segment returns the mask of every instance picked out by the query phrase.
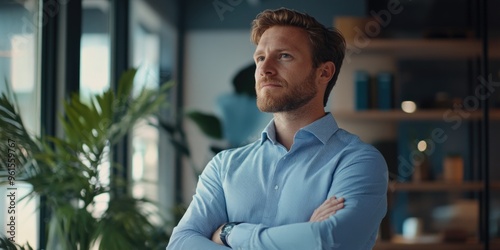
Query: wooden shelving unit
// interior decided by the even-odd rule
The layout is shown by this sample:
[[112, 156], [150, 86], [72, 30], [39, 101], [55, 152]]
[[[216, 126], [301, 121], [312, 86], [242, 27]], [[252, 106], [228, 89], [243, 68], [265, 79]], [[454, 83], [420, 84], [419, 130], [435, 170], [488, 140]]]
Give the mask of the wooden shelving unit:
[[[480, 250], [484, 249], [484, 245], [479, 243], [398, 243], [379, 241], [381, 242], [377, 242], [373, 250], [402, 250], [400, 249], [409, 250]], [[500, 244], [496, 243], [492, 243], [490, 249], [500, 249]]]
[[[372, 39], [366, 46], [362, 47], [355, 44], [348, 44], [351, 55], [370, 58], [377, 57], [390, 58], [395, 60], [402, 59], [443, 59], [476, 60], [482, 56], [482, 41], [475, 39]], [[349, 111], [333, 110], [332, 113], [336, 119], [348, 122], [364, 124], [369, 127], [375, 124], [385, 124], [390, 128], [399, 122], [408, 121], [426, 121], [447, 122], [446, 118], [460, 116], [463, 121], [480, 121], [483, 117], [482, 110], [476, 110], [472, 112], [466, 110], [440, 109], [419, 109], [413, 113], [406, 113], [398, 108], [393, 110], [375, 110]], [[437, 192], [460, 193], [472, 192], [481, 193], [485, 188], [483, 181], [466, 181], [458, 183], [439, 181], [427, 181], [425, 182], [411, 182], [403, 183], [393, 182], [389, 183], [388, 193], [407, 192], [415, 192], [432, 193]], [[412, 242], [401, 241], [401, 236], [397, 236], [389, 241], [378, 241], [373, 250], [419, 250], [423, 249], [456, 250], [480, 250], [485, 249], [484, 244], [478, 239], [457, 243], [450, 243], [444, 242], [440, 239], [423, 243], [418, 241]], [[489, 58], [500, 59], [500, 39], [489, 40]], [[489, 110], [489, 121], [500, 121], [500, 108]], [[489, 191], [494, 192], [500, 192], [500, 181], [491, 181]], [[490, 242], [490, 249], [500, 249], [500, 238]]]
[[[468, 192], [466, 191], [477, 192], [484, 190], [484, 183], [479, 181], [457, 183], [440, 181], [435, 181], [429, 182], [399, 182], [389, 183], [389, 191], [403, 191], [426, 192]], [[489, 187], [493, 190], [500, 190], [500, 182], [492, 182]]]
[[[464, 116], [455, 113], [450, 109], [435, 109], [431, 110], [420, 110], [413, 113], [406, 113], [400, 110], [386, 110], [388, 111], [380, 110], [352, 111], [332, 111], [333, 115], [339, 119], [354, 120], [387, 121], [403, 121], [426, 120], [444, 121], [446, 114], [450, 117], [459, 115], [464, 120], [477, 120], [481, 119], [482, 115], [481, 111], [470, 112], [464, 111]], [[500, 109], [490, 110], [490, 120], [500, 121]]]
[[[399, 58], [424, 58], [428, 59], [437, 58], [445, 58], [449, 59], [458, 58], [469, 58], [478, 57], [482, 54], [481, 41], [476, 39], [372, 39], [366, 46], [358, 45], [355, 43], [348, 44], [347, 48], [355, 54], [374, 54], [393, 55]], [[490, 46], [490, 57], [495, 58], [500, 58], [500, 48], [497, 46]], [[500, 44], [500, 40], [496, 39], [489, 42], [492, 44]]]
[[[373, 38], [361, 45], [352, 42], [347, 45], [347, 60], [356, 61], [347, 71], [352, 74], [358, 70], [363, 70], [373, 75], [374, 72], [391, 71], [397, 76], [397, 60], [460, 60], [471, 62], [476, 65], [479, 60], [487, 57], [483, 53], [483, 40], [474, 38], [440, 39], [420, 38], [406, 39]], [[348, 126], [355, 132], [360, 133], [368, 131], [381, 134], [374, 136], [362, 134], [367, 138], [367, 141], [394, 140], [395, 134], [383, 133], [387, 131], [396, 131], [401, 122], [425, 121], [445, 123], [458, 116], [461, 120], [477, 124], [483, 119], [482, 110], [455, 110], [451, 108], [441, 109], [420, 109], [412, 113], [405, 113], [397, 107], [392, 110], [348, 110], [344, 111], [332, 109], [332, 113], [336, 119]], [[465, 181], [457, 183], [441, 181], [407, 182], [390, 182], [388, 188], [388, 195], [391, 196], [400, 192], [422, 193], [421, 197], [433, 193], [448, 193], [454, 197], [461, 193], [466, 193], [483, 194], [488, 191], [490, 196], [500, 192], [500, 181], [496, 179], [490, 179], [489, 187], [485, 189], [485, 184], [482, 180]], [[373, 249], [378, 250], [482, 250], [486, 248], [479, 234], [484, 232], [482, 225], [473, 225], [481, 227], [476, 238], [467, 240], [467, 242], [445, 242], [439, 237], [430, 237], [431, 240], [421, 239], [414, 241], [404, 241], [401, 235], [392, 234], [391, 240], [383, 241], [378, 241]], [[488, 40], [488, 59], [500, 59], [500, 38]], [[500, 108], [489, 108], [489, 121], [500, 122]], [[500, 249], [500, 238], [490, 239], [489, 249]], [[475, 198], [479, 207], [483, 204], [480, 199]], [[383, 65], [375, 65], [379, 60]], [[396, 76], [394, 84], [398, 84]], [[467, 92], [473, 96], [474, 92]], [[480, 216], [479, 221], [485, 218]], [[469, 145], [470, 148], [477, 145]], [[489, 127], [496, 130], [499, 128]]]

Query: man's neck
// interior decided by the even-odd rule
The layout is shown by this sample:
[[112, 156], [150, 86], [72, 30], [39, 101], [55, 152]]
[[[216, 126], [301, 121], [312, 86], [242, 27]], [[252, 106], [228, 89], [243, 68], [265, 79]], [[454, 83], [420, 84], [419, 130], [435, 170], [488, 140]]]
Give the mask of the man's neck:
[[302, 111], [298, 110], [297, 111], [285, 112], [274, 113], [274, 121], [276, 133], [276, 138], [278, 142], [279, 142], [288, 149], [289, 151], [293, 143], [294, 137], [297, 131], [302, 128], [308, 125], [324, 116], [325, 114], [324, 110], [319, 110], [315, 112], [310, 110], [306, 110]]

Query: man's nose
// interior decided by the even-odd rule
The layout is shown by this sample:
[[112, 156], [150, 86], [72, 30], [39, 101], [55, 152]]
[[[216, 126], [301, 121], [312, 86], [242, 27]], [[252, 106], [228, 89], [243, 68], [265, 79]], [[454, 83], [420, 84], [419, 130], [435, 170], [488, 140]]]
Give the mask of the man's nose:
[[276, 74], [275, 62], [272, 61], [274, 60], [267, 58], [266, 58], [259, 64], [258, 68], [258, 72], [260, 76], [268, 76]]

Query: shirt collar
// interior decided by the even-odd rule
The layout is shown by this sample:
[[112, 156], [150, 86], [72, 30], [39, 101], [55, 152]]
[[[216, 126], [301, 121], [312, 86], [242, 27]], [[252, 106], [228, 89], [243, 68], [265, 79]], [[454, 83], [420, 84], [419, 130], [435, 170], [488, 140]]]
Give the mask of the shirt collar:
[[[325, 116], [302, 128], [298, 131], [306, 131], [312, 134], [325, 145], [329, 139], [339, 128], [333, 116], [330, 112], [327, 112]], [[274, 119], [272, 119], [265, 128], [261, 134], [261, 144], [265, 142], [263, 141], [270, 140], [273, 144], [277, 144], [276, 137], [276, 133], [274, 123]], [[331, 129], [324, 129], [329, 128]]]

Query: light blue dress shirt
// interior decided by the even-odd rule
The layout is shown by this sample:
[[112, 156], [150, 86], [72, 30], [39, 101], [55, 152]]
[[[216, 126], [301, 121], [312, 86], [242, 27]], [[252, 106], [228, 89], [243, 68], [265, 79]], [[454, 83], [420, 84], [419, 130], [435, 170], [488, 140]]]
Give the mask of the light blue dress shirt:
[[[205, 250], [230, 249], [211, 242], [212, 233], [222, 224], [228, 222], [243, 222], [232, 229], [228, 242], [232, 249], [261, 250], [296, 250], [343, 249], [349, 250], [364, 249], [372, 249], [376, 239], [379, 225], [386, 212], [387, 200], [388, 171], [384, 158], [373, 146], [364, 143], [356, 136], [338, 127], [332, 115], [329, 113], [320, 119], [299, 130], [294, 137], [294, 142], [289, 151], [276, 140], [274, 121], [270, 122], [263, 132], [260, 139], [244, 147], [223, 151], [215, 156], [208, 164], [199, 179], [195, 195], [188, 209], [179, 224], [175, 227], [167, 250]], [[321, 222], [308, 222], [315, 209], [331, 196], [345, 197], [344, 207], [326, 220]]]

